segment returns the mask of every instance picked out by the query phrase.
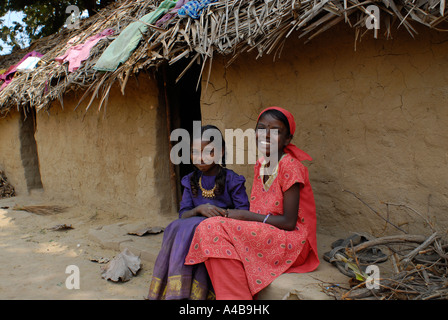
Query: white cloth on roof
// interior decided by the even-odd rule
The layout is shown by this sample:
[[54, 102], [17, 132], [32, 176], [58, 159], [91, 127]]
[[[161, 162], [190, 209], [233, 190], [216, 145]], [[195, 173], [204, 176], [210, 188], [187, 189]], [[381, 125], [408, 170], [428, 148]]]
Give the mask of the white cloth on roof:
[[41, 59], [40, 57], [28, 57], [21, 63], [17, 66], [16, 70], [20, 72], [29, 71], [33, 70], [37, 65]]

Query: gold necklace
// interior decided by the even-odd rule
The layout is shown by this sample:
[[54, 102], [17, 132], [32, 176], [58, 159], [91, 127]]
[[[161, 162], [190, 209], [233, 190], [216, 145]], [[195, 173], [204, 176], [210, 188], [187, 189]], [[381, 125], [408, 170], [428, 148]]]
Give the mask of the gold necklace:
[[216, 183], [214, 186], [211, 190], [203, 189], [201, 181], [202, 181], [202, 177], [200, 177], [199, 180], [199, 186], [202, 192], [202, 197], [205, 198], [213, 198], [215, 197], [215, 193], [214, 192], [216, 188]]

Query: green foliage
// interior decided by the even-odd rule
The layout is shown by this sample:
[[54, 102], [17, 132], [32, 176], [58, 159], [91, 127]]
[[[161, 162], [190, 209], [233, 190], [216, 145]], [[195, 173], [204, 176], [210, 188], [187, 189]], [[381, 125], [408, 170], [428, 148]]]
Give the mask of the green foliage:
[[102, 8], [115, 1], [113, 0], [49, 0], [0, 0], [0, 16], [4, 16], [9, 11], [13, 11], [22, 12], [25, 16], [22, 23], [15, 22], [12, 26], [5, 25], [5, 21], [0, 19], [0, 26], [2, 33], [1, 38], [7, 45], [23, 47], [24, 41], [17, 35], [21, 34], [28, 38], [32, 41], [58, 32], [64, 25], [66, 21], [70, 16], [66, 11], [68, 5], [75, 5], [79, 8], [80, 12], [87, 10], [90, 16]]

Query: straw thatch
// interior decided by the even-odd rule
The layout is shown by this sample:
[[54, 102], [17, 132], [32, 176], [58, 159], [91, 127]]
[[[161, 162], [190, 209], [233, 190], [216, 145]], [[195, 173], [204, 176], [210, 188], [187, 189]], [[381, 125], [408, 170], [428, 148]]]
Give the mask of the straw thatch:
[[[367, 7], [372, 4], [380, 9], [381, 37], [391, 38], [393, 29], [404, 28], [414, 37], [417, 32], [414, 25], [420, 24], [439, 31], [443, 28], [441, 24], [446, 22], [445, 0], [383, 0], [379, 1], [337, 0], [223, 0], [212, 3], [202, 14], [200, 19], [182, 18], [176, 16], [160, 27], [150, 25], [141, 42], [128, 60], [113, 72], [99, 72], [93, 69], [94, 64], [114, 38], [128, 25], [155, 9], [160, 2], [152, 0], [128, 0], [115, 3], [82, 22], [80, 28], [75, 30], [63, 30], [59, 33], [34, 43], [29, 51], [36, 50], [44, 54], [43, 59], [44, 63], [29, 73], [17, 74], [14, 79], [0, 94], [0, 115], [8, 113], [12, 108], [22, 109], [26, 106], [32, 106], [39, 110], [48, 108], [52, 101], [59, 99], [63, 107], [63, 94], [69, 91], [83, 89], [84, 93], [79, 101], [87, 101], [87, 110], [95, 98], [99, 98], [99, 110], [105, 105], [112, 85], [118, 81], [123, 92], [130, 75], [137, 73], [141, 70], [154, 70], [162, 63], [172, 63], [187, 57], [191, 61], [187, 68], [196, 61], [202, 63], [203, 76], [207, 76], [214, 54], [228, 55], [230, 64], [243, 52], [255, 51], [258, 57], [267, 54], [273, 54], [274, 58], [280, 55], [285, 40], [293, 34], [298, 36], [306, 42], [340, 22], [346, 23], [355, 29], [355, 42], [367, 33], [378, 36], [378, 30], [366, 29]], [[92, 49], [90, 57], [74, 72], [69, 73], [66, 65], [62, 65], [52, 59], [65, 53], [67, 41], [75, 36], [79, 36], [79, 43], [107, 28], [113, 28], [115, 32], [114, 36], [100, 42]], [[0, 59], [1, 67], [9, 67], [4, 63], [12, 60]]]

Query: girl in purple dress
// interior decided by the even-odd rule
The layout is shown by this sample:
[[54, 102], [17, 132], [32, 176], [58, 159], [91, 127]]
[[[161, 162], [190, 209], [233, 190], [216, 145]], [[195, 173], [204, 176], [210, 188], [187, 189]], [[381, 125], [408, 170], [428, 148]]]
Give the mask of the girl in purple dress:
[[[197, 225], [206, 218], [220, 215], [225, 217], [226, 209], [236, 209], [249, 210], [249, 203], [245, 187], [245, 178], [231, 170], [225, 168], [225, 147], [221, 132], [214, 126], [208, 125], [201, 128], [202, 141], [192, 142], [191, 155], [195, 170], [182, 178], [181, 183], [184, 189], [179, 212], [179, 218], [168, 225], [165, 230], [161, 249], [155, 263], [153, 274], [148, 296], [148, 300], [171, 300], [188, 299], [197, 300], [214, 299], [214, 292], [204, 264], [186, 265], [184, 263]], [[221, 136], [221, 146], [213, 146], [213, 135], [209, 140], [205, 139], [203, 133], [209, 129], [217, 130]], [[222, 150], [222, 164], [211, 161], [214, 157], [214, 150]]]

